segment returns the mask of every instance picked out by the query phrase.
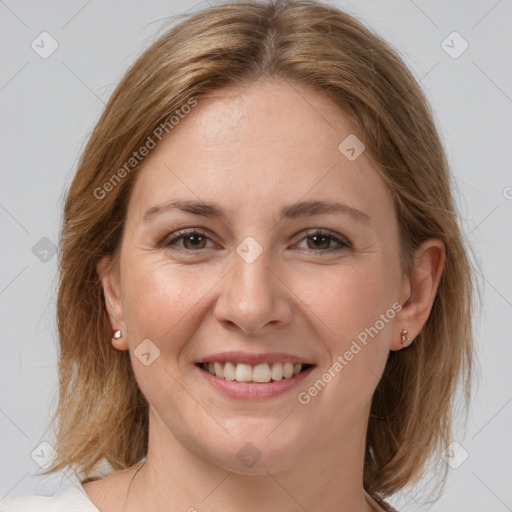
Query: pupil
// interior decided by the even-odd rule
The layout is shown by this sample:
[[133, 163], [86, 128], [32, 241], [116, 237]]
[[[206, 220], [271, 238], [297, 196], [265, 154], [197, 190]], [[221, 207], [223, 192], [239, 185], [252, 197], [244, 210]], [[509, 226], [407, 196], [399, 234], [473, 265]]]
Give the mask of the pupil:
[[[204, 238], [200, 235], [189, 235], [187, 239], [193, 246], [196, 246], [202, 242], [202, 238]], [[196, 239], [196, 241], [195, 242], [192, 240]]]
[[[321, 246], [327, 239], [328, 238], [322, 235], [313, 235], [312, 237], [314, 241], [315, 246], [317, 247]], [[324, 242], [316, 243], [320, 241], [318, 240], [323, 240]]]

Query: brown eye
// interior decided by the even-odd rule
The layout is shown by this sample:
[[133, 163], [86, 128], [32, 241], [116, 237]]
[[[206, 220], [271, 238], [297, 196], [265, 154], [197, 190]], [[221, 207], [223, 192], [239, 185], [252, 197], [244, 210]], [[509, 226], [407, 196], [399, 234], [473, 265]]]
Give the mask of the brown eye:
[[[206, 233], [200, 231], [194, 230], [196, 231], [180, 232], [176, 233], [166, 240], [162, 241], [162, 245], [166, 247], [177, 246], [178, 249], [182, 249], [192, 251], [209, 248], [206, 245], [207, 241], [210, 240]], [[182, 241], [182, 245], [177, 243], [181, 241]]]
[[[303, 240], [306, 240], [307, 249], [313, 252], [328, 252], [337, 251], [351, 247], [349, 242], [332, 234], [317, 230], [308, 234]], [[334, 247], [330, 244], [335, 244]]]
[[306, 237], [308, 241], [312, 240], [312, 244], [308, 244], [308, 248], [313, 249], [328, 249], [331, 242], [332, 241], [330, 237], [323, 235], [313, 235], [313, 236]]
[[204, 246], [207, 239], [203, 236], [199, 234], [191, 234], [182, 237], [184, 246], [187, 249], [200, 249], [205, 248]]

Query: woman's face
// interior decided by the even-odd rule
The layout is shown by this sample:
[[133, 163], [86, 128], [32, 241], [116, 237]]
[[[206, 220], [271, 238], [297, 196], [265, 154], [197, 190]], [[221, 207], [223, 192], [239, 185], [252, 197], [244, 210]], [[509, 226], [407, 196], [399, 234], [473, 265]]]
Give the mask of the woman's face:
[[[399, 262], [399, 234], [392, 199], [384, 183], [357, 141], [352, 124], [328, 99], [304, 87], [275, 81], [238, 89], [224, 89], [213, 98], [203, 99], [142, 162], [129, 203], [118, 264], [105, 278], [108, 308], [113, 327], [121, 329], [127, 342], [136, 379], [150, 406], [150, 445], [161, 447], [179, 444], [203, 460], [239, 473], [281, 469], [332, 449], [342, 439], [359, 439], [362, 450], [371, 400], [391, 349], [398, 349], [401, 329], [399, 309], [409, 289]], [[308, 369], [289, 378], [290, 363], [302, 363]], [[220, 376], [212, 375], [198, 363], [214, 362]]]

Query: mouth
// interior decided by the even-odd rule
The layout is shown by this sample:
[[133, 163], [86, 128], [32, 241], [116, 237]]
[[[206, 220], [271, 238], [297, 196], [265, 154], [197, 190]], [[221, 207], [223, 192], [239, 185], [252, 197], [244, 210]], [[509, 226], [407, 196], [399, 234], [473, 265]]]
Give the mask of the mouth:
[[243, 383], [267, 384], [280, 381], [293, 379], [315, 366], [314, 364], [298, 363], [294, 363], [289, 361], [277, 362], [266, 362], [255, 364], [240, 363], [228, 361], [207, 361], [195, 363], [197, 367], [215, 377], [222, 380]]
[[306, 357], [284, 352], [276, 352], [258, 353], [242, 351], [227, 351], [218, 353], [207, 355], [195, 363], [198, 373], [212, 389], [231, 399], [244, 400], [266, 400], [286, 394], [304, 382], [317, 366], [312, 359], [306, 359]]

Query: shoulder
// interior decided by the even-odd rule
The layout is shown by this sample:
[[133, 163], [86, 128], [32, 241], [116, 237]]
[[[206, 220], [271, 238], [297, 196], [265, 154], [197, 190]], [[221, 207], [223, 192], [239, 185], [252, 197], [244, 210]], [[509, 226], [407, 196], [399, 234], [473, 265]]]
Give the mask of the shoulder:
[[54, 496], [43, 496], [37, 495], [8, 498], [0, 500], [0, 512], [96, 512], [100, 512], [88, 497], [80, 483], [69, 481], [64, 484]]

